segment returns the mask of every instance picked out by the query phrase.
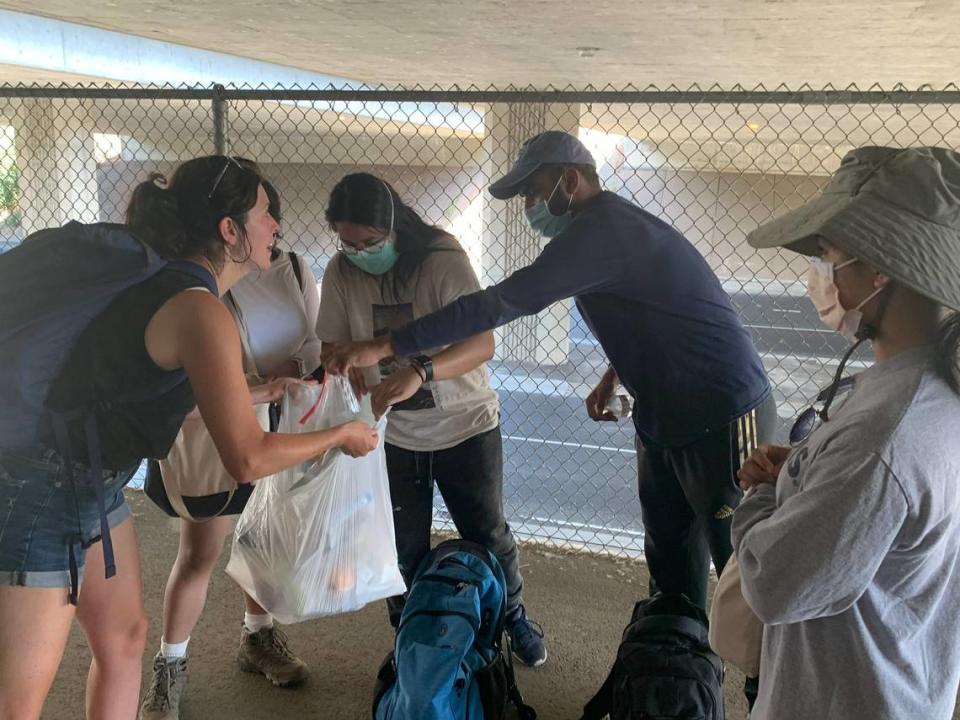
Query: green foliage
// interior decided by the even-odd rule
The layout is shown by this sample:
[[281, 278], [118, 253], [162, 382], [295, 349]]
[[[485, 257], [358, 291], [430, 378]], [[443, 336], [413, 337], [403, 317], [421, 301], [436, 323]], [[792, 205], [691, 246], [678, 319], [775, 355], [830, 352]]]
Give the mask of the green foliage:
[[19, 170], [15, 164], [0, 164], [0, 209], [10, 215], [14, 215], [17, 208], [17, 203], [19, 196]]

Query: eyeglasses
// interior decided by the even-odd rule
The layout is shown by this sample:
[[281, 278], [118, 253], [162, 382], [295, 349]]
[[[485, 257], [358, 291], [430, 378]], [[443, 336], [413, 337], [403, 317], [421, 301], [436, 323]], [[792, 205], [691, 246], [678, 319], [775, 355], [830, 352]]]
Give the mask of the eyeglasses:
[[345, 255], [352, 256], [358, 255], [362, 252], [372, 255], [377, 255], [381, 253], [390, 239], [389, 233], [367, 247], [359, 248], [346, 244], [341, 240], [337, 249]]
[[226, 157], [226, 161], [223, 168], [217, 176], [207, 197], [208, 200], [212, 198], [223, 178], [226, 172], [232, 164], [242, 171], [246, 172], [246, 170], [235, 157], [227, 155]]
[[791, 428], [789, 434], [789, 440], [792, 446], [797, 446], [804, 442], [821, 423], [829, 420], [829, 408], [838, 395], [845, 393], [852, 389], [855, 383], [855, 377], [844, 377], [834, 382], [819, 393], [813, 404], [801, 413]]

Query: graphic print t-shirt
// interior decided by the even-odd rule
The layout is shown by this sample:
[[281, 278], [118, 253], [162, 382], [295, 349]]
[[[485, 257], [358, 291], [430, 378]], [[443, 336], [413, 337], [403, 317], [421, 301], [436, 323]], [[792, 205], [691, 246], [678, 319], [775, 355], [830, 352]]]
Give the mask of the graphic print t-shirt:
[[[443, 307], [459, 297], [479, 290], [479, 283], [466, 255], [454, 238], [438, 239], [436, 250], [427, 255], [419, 270], [399, 290], [399, 296], [395, 296], [393, 271], [375, 277], [356, 268], [342, 255], [337, 255], [328, 266], [321, 283], [321, 299], [317, 333], [322, 342], [366, 340], [389, 332]], [[432, 451], [452, 447], [475, 435], [492, 429], [498, 425], [499, 402], [496, 393], [490, 388], [488, 371], [485, 365], [457, 378], [427, 383], [409, 399], [394, 406], [389, 416], [386, 441], [407, 450]], [[367, 369], [367, 383], [374, 383], [409, 363], [409, 359], [392, 357], [381, 361], [378, 368]], [[431, 348], [425, 354], [433, 356], [444, 348]]]

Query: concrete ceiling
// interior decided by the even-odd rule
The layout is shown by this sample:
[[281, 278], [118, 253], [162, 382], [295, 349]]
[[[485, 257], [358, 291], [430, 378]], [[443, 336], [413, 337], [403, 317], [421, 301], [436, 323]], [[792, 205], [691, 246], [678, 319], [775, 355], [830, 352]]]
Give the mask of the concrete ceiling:
[[111, 84], [111, 81], [102, 78], [85, 75], [69, 74], [0, 63], [0, 84], [41, 84], [48, 83], [59, 84], [64, 83], [74, 85], [88, 85], [92, 83], [99, 85]]
[[[646, 0], [483, 0], [432, 2], [413, 0], [208, 0], [202, 3], [173, 3], [161, 0], [0, 0], [0, 8], [43, 16], [362, 81], [392, 85], [572, 86], [720, 85], [848, 85], [944, 85], [960, 79], [960, 47], [955, 34], [960, 22], [960, 1], [943, 0], [677, 0], [669, 3]], [[597, 48], [591, 57], [580, 57], [583, 48]]]

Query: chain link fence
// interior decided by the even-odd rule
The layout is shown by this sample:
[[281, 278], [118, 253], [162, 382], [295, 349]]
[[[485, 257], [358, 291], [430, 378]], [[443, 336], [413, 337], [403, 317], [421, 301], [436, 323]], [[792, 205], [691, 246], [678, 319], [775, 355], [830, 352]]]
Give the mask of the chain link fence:
[[[594, 154], [603, 184], [679, 228], [709, 261], [750, 328], [775, 388], [782, 429], [828, 379], [845, 344], [837, 335], [822, 330], [803, 293], [804, 260], [774, 251], [756, 253], [745, 244], [745, 234], [763, 221], [816, 195], [847, 151], [863, 144], [960, 146], [960, 90], [765, 90], [621, 90], [297, 89], [209, 88], [199, 89], [0, 87], [0, 249], [11, 247], [33, 230], [70, 221], [122, 221], [131, 187], [153, 171], [170, 173], [180, 161], [206, 153], [229, 153], [257, 160], [280, 190], [284, 203], [283, 242], [309, 260], [319, 283], [337, 243], [323, 216], [329, 192], [342, 175], [364, 169], [388, 180], [430, 222], [443, 226], [459, 238], [485, 286], [534, 260], [544, 243], [526, 224], [520, 200], [494, 201], [485, 186], [508, 169], [524, 139], [545, 129], [562, 129], [579, 136]], [[619, 554], [641, 554], [642, 536], [630, 423], [596, 424], [587, 419], [582, 401], [606, 367], [604, 356], [570, 301], [500, 329], [490, 375], [501, 399], [505, 450], [505, 501], [509, 520], [519, 536]], [[449, 526], [449, 519], [438, 504], [436, 523]]]

